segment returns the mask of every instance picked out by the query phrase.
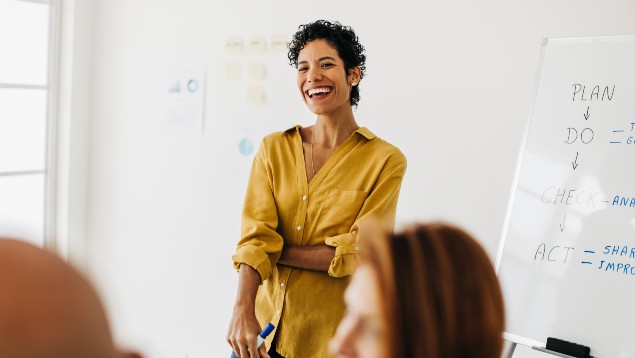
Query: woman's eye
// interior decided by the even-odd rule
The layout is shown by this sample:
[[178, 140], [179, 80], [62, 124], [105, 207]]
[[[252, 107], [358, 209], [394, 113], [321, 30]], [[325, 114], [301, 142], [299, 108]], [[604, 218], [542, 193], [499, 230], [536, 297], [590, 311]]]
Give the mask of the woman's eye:
[[298, 70], [299, 72], [303, 72], [309, 69], [307, 68], [309, 67], [299, 67]]
[[324, 68], [329, 68], [333, 66], [333, 64], [331, 63], [323, 63], [321, 66]]

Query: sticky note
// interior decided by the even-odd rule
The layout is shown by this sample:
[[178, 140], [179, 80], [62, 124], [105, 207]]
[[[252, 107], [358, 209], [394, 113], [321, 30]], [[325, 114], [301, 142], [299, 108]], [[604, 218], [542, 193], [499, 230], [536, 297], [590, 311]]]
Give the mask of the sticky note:
[[270, 48], [270, 52], [287, 52], [287, 44], [289, 41], [287, 37], [288, 36], [280, 35], [272, 35], [271, 37]]
[[264, 36], [252, 36], [249, 38], [248, 45], [249, 51], [258, 53], [263, 52], [266, 50], [266, 40]]
[[261, 61], [253, 61], [249, 63], [248, 71], [248, 75], [247, 76], [249, 80], [261, 81], [264, 80], [265, 76], [265, 67], [263, 62]]
[[243, 53], [244, 49], [244, 43], [242, 38], [240, 37], [230, 37], [232, 38], [227, 38], [225, 46], [225, 52], [229, 54], [239, 54]]

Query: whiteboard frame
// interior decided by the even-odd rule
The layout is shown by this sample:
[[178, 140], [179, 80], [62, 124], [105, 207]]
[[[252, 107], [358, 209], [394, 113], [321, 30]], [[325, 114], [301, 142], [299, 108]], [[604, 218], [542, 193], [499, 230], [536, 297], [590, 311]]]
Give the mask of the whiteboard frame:
[[543, 63], [549, 39], [545, 38], [542, 41], [540, 55], [534, 82], [528, 116], [525, 125], [523, 132], [523, 136], [516, 162], [514, 177], [511, 188], [504, 222], [501, 234], [496, 260], [496, 271], [498, 275], [503, 253], [511, 215], [512, 208], [514, 201], [523, 158], [531, 121], [533, 115], [535, 103], [541, 77]]
[[[525, 148], [528, 138], [529, 129], [533, 115], [535, 103], [541, 77], [542, 69], [547, 46], [549, 42], [549, 38], [543, 38], [541, 45], [541, 49], [532, 91], [531, 100], [527, 119], [525, 124], [523, 136], [520, 148], [517, 157], [514, 177], [510, 191], [509, 199], [503, 226], [496, 259], [496, 272], [498, 276], [504, 250], [506, 237], [508, 232], [509, 224], [511, 217], [511, 210], [515, 199], [515, 195], [520, 174]], [[522, 344], [531, 347], [537, 346], [544, 347], [546, 343], [537, 341], [504, 331], [503, 338], [516, 344]]]
[[[495, 268], [498, 276], [499, 270], [503, 255], [513, 205], [520, 175], [522, 160], [527, 142], [532, 118], [543, 67], [544, 60], [548, 45], [552, 43], [590, 43], [613, 42], [635, 41], [635, 35], [616, 35], [614, 36], [576, 37], [566, 38], [543, 38], [541, 45], [541, 50], [535, 78], [532, 93], [528, 116], [526, 121], [522, 140], [517, 159], [514, 176], [511, 188], [504, 222], [496, 258], [496, 263]], [[521, 344], [531, 347], [545, 347], [547, 342], [538, 341], [505, 331], [503, 334], [503, 338], [513, 343]]]

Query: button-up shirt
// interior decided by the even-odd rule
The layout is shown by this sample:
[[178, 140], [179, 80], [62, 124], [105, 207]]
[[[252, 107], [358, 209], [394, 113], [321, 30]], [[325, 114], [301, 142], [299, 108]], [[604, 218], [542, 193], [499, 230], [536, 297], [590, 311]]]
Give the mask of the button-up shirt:
[[[356, 236], [360, 222], [369, 217], [382, 222], [392, 230], [400, 187], [406, 168], [406, 159], [398, 148], [377, 137], [366, 128], [359, 128], [341, 144], [308, 184], [300, 127], [296, 126], [286, 131], [270, 134], [264, 138], [253, 161], [242, 213], [242, 235], [232, 259], [237, 270], [241, 263], [251, 266], [259, 273], [261, 281], [256, 300], [256, 315], [262, 327], [271, 321], [276, 327], [276, 332], [270, 335], [266, 343], [268, 349], [275, 334], [277, 343], [276, 351], [286, 358], [328, 357], [327, 345], [344, 313], [343, 295], [351, 274], [355, 271], [359, 249]], [[335, 255], [327, 273], [276, 264], [285, 245], [310, 245], [325, 244], [335, 247]]]

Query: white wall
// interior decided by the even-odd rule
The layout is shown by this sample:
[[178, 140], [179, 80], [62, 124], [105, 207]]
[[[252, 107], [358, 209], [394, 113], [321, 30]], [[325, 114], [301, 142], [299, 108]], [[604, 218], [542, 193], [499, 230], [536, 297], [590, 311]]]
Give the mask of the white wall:
[[[149, 357], [156, 357], [158, 350], [172, 348], [189, 351], [190, 358], [222, 356], [229, 353], [224, 338], [234, 298], [237, 277], [229, 260], [239, 233], [239, 216], [250, 160], [237, 154], [237, 140], [244, 125], [282, 129], [297, 123], [310, 124], [313, 116], [303, 108], [295, 88], [294, 70], [286, 64], [285, 54], [266, 55], [268, 107], [258, 108], [243, 104], [244, 85], [226, 82], [224, 43], [229, 36], [292, 34], [299, 24], [320, 18], [335, 19], [354, 28], [368, 51], [368, 77], [361, 82], [362, 98], [356, 114], [359, 123], [400, 147], [410, 160], [400, 199], [398, 218], [401, 222], [442, 218], [464, 226], [481, 240], [491, 257], [495, 256], [530, 100], [542, 37], [635, 34], [635, 3], [628, 0], [591, 0], [473, 1], [466, 0], [365, 2], [359, 1], [294, 2], [290, 1], [116, 0], [95, 0], [93, 26], [85, 25], [92, 33], [92, 101], [88, 156], [87, 260], [107, 303], [120, 343], [139, 348]], [[167, 122], [164, 101], [167, 68], [195, 62], [203, 63], [207, 70], [205, 132], [177, 127]]]

